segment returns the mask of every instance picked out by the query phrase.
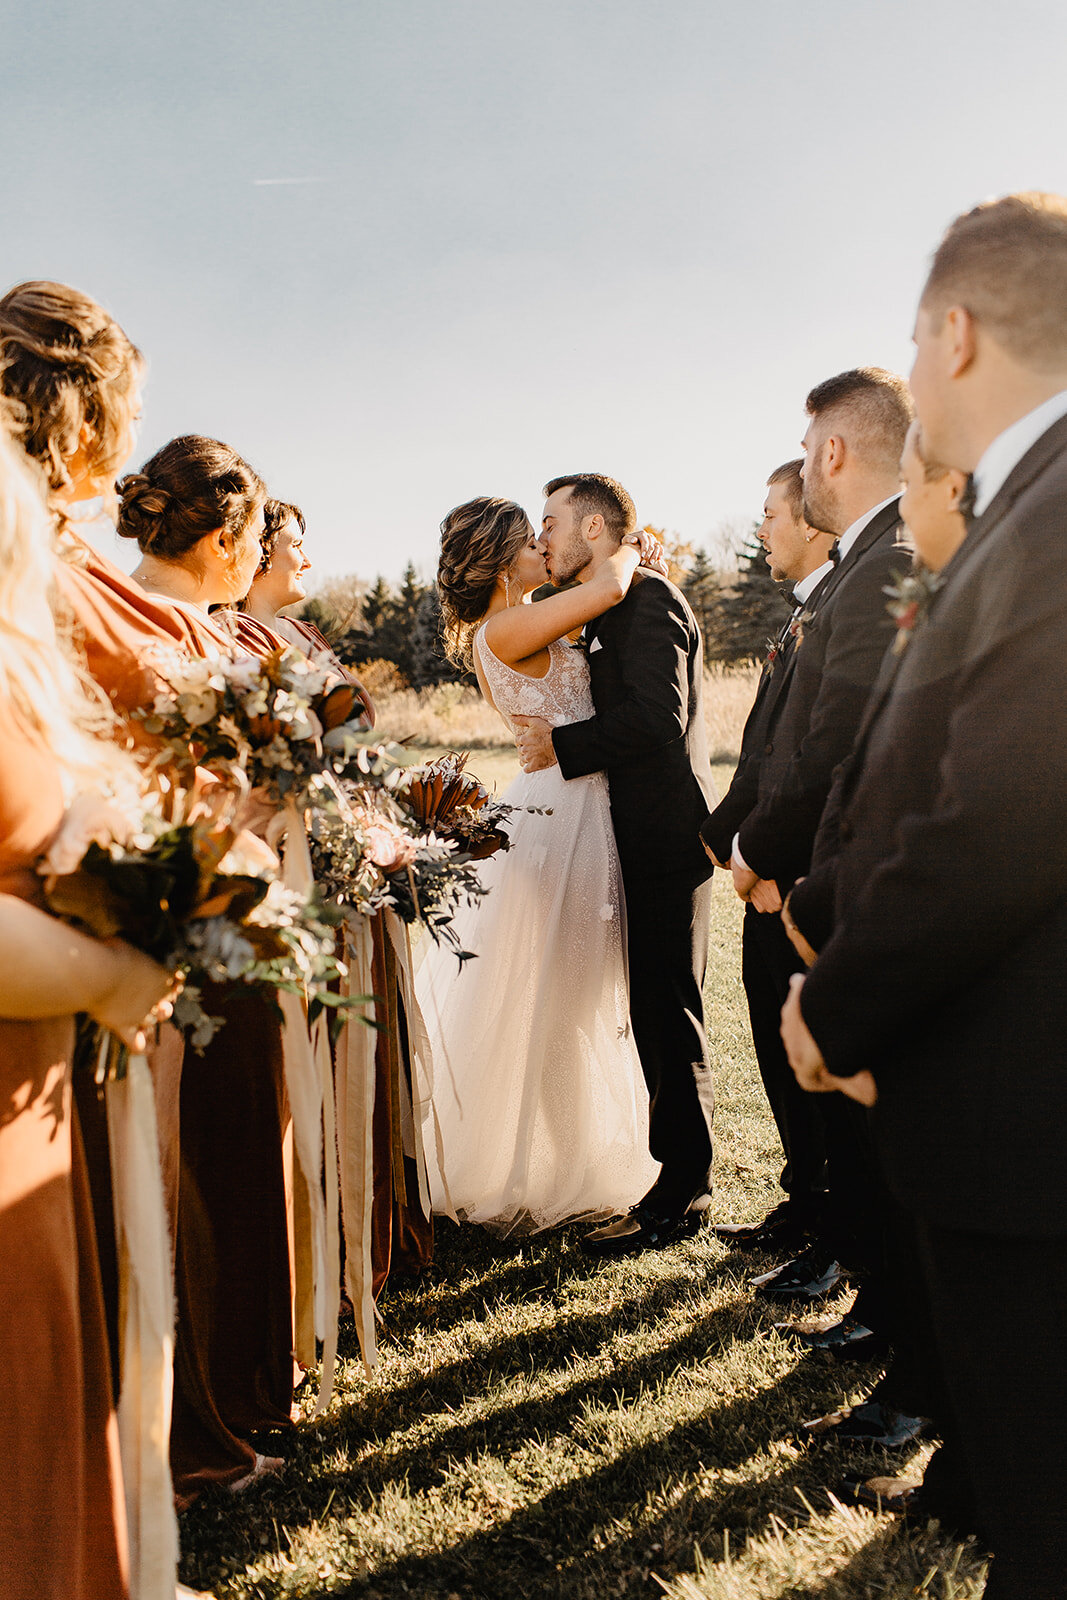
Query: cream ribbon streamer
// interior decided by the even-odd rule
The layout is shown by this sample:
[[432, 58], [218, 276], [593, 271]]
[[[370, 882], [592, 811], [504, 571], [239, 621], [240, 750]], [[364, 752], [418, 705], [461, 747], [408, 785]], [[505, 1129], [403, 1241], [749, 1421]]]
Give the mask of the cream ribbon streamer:
[[[345, 1282], [354, 1310], [357, 1334], [366, 1371], [371, 1373], [377, 1364], [376, 1315], [373, 1297], [372, 1214], [374, 1188], [373, 1151], [377, 1030], [368, 1023], [375, 1021], [375, 1005], [370, 1001], [365, 1008], [367, 1022], [349, 1013], [337, 1046], [337, 1137], [345, 1247]], [[355, 925], [346, 924], [346, 960], [349, 969], [343, 992], [350, 996], [372, 994], [373, 941], [370, 920], [362, 917]]]
[[401, 1074], [401, 1117], [404, 1153], [416, 1162], [419, 1199], [425, 1217], [430, 1217], [430, 1199], [422, 1130], [430, 1116], [430, 1097], [433, 1079], [431, 1051], [428, 1031], [416, 997], [409, 927], [392, 911], [385, 911], [385, 927], [396, 956], [397, 980], [406, 1016], [410, 1057], [411, 1083]]
[[[311, 1229], [315, 1332], [324, 1345], [320, 1385], [313, 1416], [320, 1417], [332, 1398], [337, 1346], [340, 1287], [337, 1162], [335, 1156], [333, 1088], [328, 1032], [322, 1016], [309, 1031], [304, 1000], [290, 993], [278, 994], [283, 1017], [283, 1057], [286, 1087], [292, 1118], [297, 1171], [304, 1179]], [[282, 879], [287, 888], [308, 898], [314, 886], [304, 818], [291, 804], [270, 824], [267, 841], [275, 848], [284, 839]], [[324, 1168], [323, 1149], [330, 1153]]]
[[172, 1600], [175, 1595], [178, 1537], [169, 1460], [170, 1423], [173, 1386], [173, 1334], [174, 1318], [171, 1253], [161, 1175], [153, 1083], [145, 1055], [130, 1055], [125, 1077], [107, 1081], [105, 1092], [119, 1266], [119, 1323], [120, 1391], [117, 1411], [130, 1543], [130, 1587], [133, 1600]]

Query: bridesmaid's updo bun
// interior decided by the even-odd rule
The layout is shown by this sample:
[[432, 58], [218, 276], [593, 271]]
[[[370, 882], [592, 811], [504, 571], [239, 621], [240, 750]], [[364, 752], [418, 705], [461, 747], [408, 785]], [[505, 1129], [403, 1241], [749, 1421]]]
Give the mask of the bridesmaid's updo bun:
[[437, 579], [442, 615], [444, 642], [449, 659], [468, 668], [472, 662], [471, 646], [474, 633], [487, 612], [499, 577], [510, 569], [533, 530], [522, 507], [507, 499], [482, 497], [452, 509], [441, 524], [441, 551]]
[[67, 285], [35, 279], [15, 286], [0, 298], [0, 389], [11, 405], [15, 438], [45, 474], [50, 505], [57, 511], [73, 487], [69, 464], [80, 450], [83, 425], [92, 433], [83, 463], [91, 474], [106, 483], [105, 498], [111, 498], [111, 479], [129, 455], [139, 385], [144, 375], [144, 358], [111, 315], [87, 295]]
[[204, 436], [186, 435], [168, 442], [137, 472], [123, 477], [118, 486], [120, 502], [117, 529], [120, 536], [136, 540], [141, 551], [167, 561], [181, 562], [205, 536], [222, 528], [231, 548], [265, 500], [267, 488], [252, 467], [229, 446]]

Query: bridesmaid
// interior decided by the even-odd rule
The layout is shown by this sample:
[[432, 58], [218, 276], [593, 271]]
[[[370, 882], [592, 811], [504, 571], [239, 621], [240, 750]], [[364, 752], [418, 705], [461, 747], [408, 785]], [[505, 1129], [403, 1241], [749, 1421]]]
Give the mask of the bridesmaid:
[[366, 728], [374, 727], [375, 711], [371, 698], [354, 673], [343, 665], [320, 630], [306, 620], [283, 615], [282, 611], [307, 599], [303, 578], [312, 566], [304, 551], [305, 519], [299, 506], [270, 498], [265, 505], [260, 563], [246, 598], [238, 604], [238, 635], [251, 643], [256, 625], [338, 673], [357, 689], [364, 708]]
[[[373, 1195], [368, 1265], [372, 1296], [377, 1299], [392, 1269], [414, 1276], [426, 1268], [432, 1259], [432, 1223], [420, 1205], [417, 1164], [411, 1153], [399, 1156], [402, 1142], [400, 1100], [412, 1096], [411, 1029], [407, 1011], [415, 1006], [407, 932], [391, 912], [371, 918], [371, 988], [393, 1025], [375, 1031], [373, 1134]], [[299, 506], [272, 499], [266, 504], [262, 545], [263, 557], [245, 601], [226, 620], [238, 639], [252, 649], [275, 648], [279, 642], [291, 644], [355, 684], [363, 704], [366, 727], [374, 727], [376, 713], [369, 695], [352, 672], [342, 664], [321, 632], [308, 622], [280, 614], [307, 597], [303, 579], [312, 566], [304, 552], [305, 521]], [[350, 1265], [363, 1246], [351, 1215], [345, 1215], [345, 1246], [348, 1259], [347, 1288], [358, 1313], [362, 1297]], [[373, 1359], [373, 1317], [356, 1315], [365, 1358]], [[349, 1189], [342, 1172], [342, 1193]]]
[[[63, 284], [35, 280], [17, 286], [0, 299], [0, 388], [13, 403], [19, 441], [41, 471], [60, 540], [54, 575], [65, 633], [72, 631], [91, 675], [107, 693], [130, 738], [145, 738], [131, 714], [151, 700], [159, 680], [145, 662], [149, 645], [177, 646], [196, 656], [231, 654], [234, 642], [197, 609], [154, 598], [77, 534], [68, 518], [71, 505], [95, 497], [116, 505], [115, 475], [134, 444], [144, 360], [115, 320], [91, 298]], [[183, 1052], [182, 1035], [165, 1025], [148, 1052], [155, 1086], [163, 1173], [173, 1233], [176, 1229], [179, 1180], [179, 1097]], [[78, 1104], [88, 1136], [93, 1200], [113, 1344], [118, 1294], [106, 1129], [101, 1103], [90, 1087]], [[230, 1431], [205, 1403], [209, 1424], [199, 1430], [186, 1498], [208, 1481], [239, 1489], [266, 1465], [249, 1442]], [[138, 1511], [152, 1519], [151, 1506]]]
[[91, 710], [58, 648], [49, 604], [51, 531], [46, 513], [11, 443], [0, 440], [0, 918], [0, 1379], [6, 1399], [0, 1411], [0, 1458], [5, 1463], [0, 1513], [0, 1593], [8, 1600], [111, 1600], [128, 1595], [126, 1528], [93, 1228], [71, 1095], [70, 1066], [75, 1011], [85, 1011], [141, 1050], [146, 1030], [169, 1013], [173, 977], [127, 946], [85, 938], [42, 912], [34, 864], [60, 826], [66, 800], [79, 788], [98, 786], [122, 761], [117, 748], [83, 732]]
[[[210, 1481], [220, 1481], [215, 1459], [259, 1429], [290, 1427], [293, 1395], [293, 1336], [283, 1154], [288, 1111], [284, 1086], [281, 1025], [262, 998], [229, 988], [205, 995], [205, 1010], [225, 1016], [225, 1025], [200, 1056], [189, 1050], [183, 1062], [180, 1111], [181, 1173], [176, 1244], [177, 1327], [171, 1457], [177, 1494], [185, 1503]], [[139, 471], [120, 480], [118, 534], [136, 541], [142, 557], [131, 578], [151, 600], [166, 603], [198, 626], [213, 627], [207, 608], [231, 603], [247, 590], [259, 562], [265, 488], [255, 471], [233, 449], [211, 438], [188, 434], [166, 444]], [[251, 1472], [254, 1477], [281, 1466], [279, 1459], [256, 1456]], [[250, 1474], [242, 1473], [231, 1487], [244, 1487]]]

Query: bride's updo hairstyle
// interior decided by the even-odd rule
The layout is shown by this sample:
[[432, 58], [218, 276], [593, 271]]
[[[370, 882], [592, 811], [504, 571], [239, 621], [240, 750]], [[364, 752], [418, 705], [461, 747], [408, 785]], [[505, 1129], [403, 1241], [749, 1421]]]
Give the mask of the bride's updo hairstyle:
[[144, 359], [112, 316], [88, 296], [66, 285], [47, 281], [27, 281], [8, 291], [0, 300], [0, 389], [10, 404], [13, 434], [24, 450], [44, 471], [50, 506], [56, 511], [73, 486], [67, 463], [78, 451], [83, 423], [93, 432], [85, 465], [93, 478], [109, 482], [128, 456], [138, 386], [144, 374]]
[[456, 664], [471, 667], [473, 635], [488, 611], [498, 578], [510, 569], [533, 530], [522, 507], [507, 499], [482, 497], [452, 509], [441, 524], [441, 551], [437, 580], [446, 653]]
[[166, 443], [138, 472], [125, 476], [118, 485], [120, 501], [117, 534], [136, 541], [141, 551], [162, 560], [185, 565], [201, 539], [221, 528], [231, 550], [266, 498], [266, 486], [255, 471], [233, 448], [205, 436], [185, 435]]

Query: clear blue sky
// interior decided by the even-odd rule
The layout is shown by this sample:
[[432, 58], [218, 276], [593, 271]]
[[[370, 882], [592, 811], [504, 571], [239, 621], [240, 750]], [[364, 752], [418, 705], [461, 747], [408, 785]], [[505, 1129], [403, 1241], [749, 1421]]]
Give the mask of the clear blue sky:
[[539, 518], [541, 483], [563, 470], [607, 470], [631, 488], [641, 516], [699, 544], [720, 521], [757, 512], [767, 471], [797, 451], [806, 389], [842, 367], [873, 362], [906, 370], [915, 295], [940, 230], [957, 211], [986, 195], [1018, 187], [1067, 188], [1067, 9], [1060, 0], [743, 0], [300, 0], [0, 3], [4, 62], [3, 285], [38, 275], [77, 283], [107, 304], [150, 358], [141, 458], [178, 431], [215, 433], [247, 455], [277, 493], [306, 507], [309, 551], [320, 573], [398, 574], [408, 556], [432, 573], [440, 519], [455, 502], [486, 492], [518, 498]]

